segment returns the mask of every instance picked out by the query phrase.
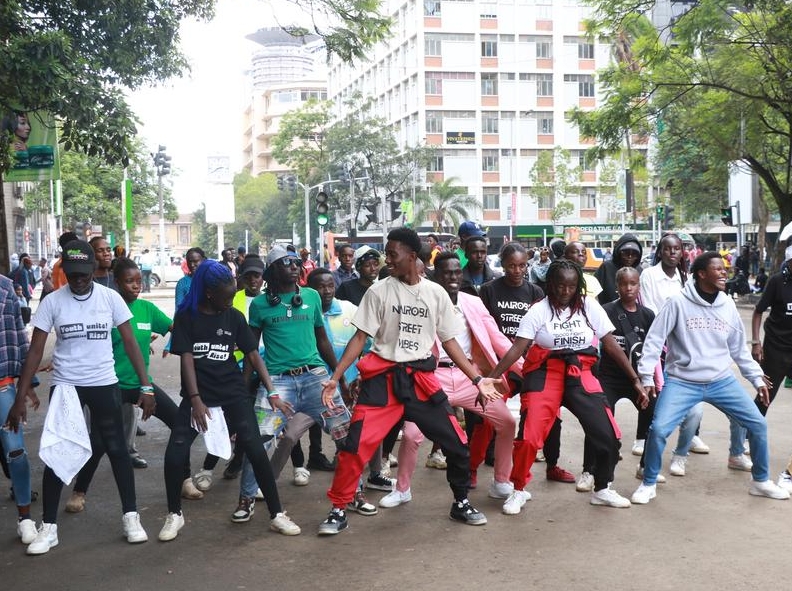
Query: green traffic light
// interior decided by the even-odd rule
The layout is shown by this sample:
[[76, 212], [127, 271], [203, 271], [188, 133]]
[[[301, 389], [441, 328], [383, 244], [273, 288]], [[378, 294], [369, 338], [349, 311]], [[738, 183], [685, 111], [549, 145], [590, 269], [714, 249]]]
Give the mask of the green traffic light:
[[318, 225], [323, 226], [325, 226], [328, 222], [328, 216], [325, 214], [318, 214], [317, 219]]

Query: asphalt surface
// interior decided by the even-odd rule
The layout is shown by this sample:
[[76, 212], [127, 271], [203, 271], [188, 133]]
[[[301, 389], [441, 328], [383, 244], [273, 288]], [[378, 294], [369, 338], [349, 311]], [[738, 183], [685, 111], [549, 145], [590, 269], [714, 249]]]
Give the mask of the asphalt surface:
[[[176, 540], [163, 544], [155, 539], [167, 513], [161, 461], [169, 433], [155, 418], [142, 425], [148, 434], [136, 442], [149, 467], [135, 472], [139, 512], [151, 541], [137, 545], [127, 544], [122, 535], [120, 505], [108, 461], [103, 461], [88, 494], [86, 510], [79, 514], [59, 513], [59, 545], [43, 556], [28, 557], [15, 532], [15, 507], [4, 492], [0, 501], [0, 551], [4, 588], [18, 590], [47, 589], [148, 590], [323, 589], [367, 590], [412, 589], [581, 589], [592, 590], [651, 589], [656, 590], [782, 588], [788, 578], [787, 553], [792, 501], [775, 501], [748, 495], [750, 474], [727, 470], [729, 430], [725, 416], [708, 406], [700, 435], [712, 448], [711, 454], [691, 456], [685, 478], [668, 476], [668, 484], [658, 485], [658, 497], [646, 506], [617, 509], [590, 506], [587, 494], [576, 493], [573, 485], [545, 481], [543, 464], [536, 464], [530, 490], [534, 497], [517, 517], [500, 514], [502, 501], [486, 498], [492, 468], [481, 467], [478, 487], [469, 497], [490, 519], [486, 526], [471, 527], [448, 520], [451, 497], [443, 472], [422, 467], [430, 445], [425, 443], [413, 483], [413, 502], [366, 517], [349, 513], [350, 527], [336, 537], [318, 537], [315, 530], [330, 508], [325, 496], [332, 474], [313, 471], [309, 486], [293, 487], [289, 465], [278, 482], [283, 505], [303, 531], [301, 536], [288, 537], [269, 531], [266, 508], [262, 506], [247, 524], [234, 524], [229, 519], [238, 497], [238, 480], [222, 480], [222, 463], [215, 470], [215, 484], [202, 501], [184, 501], [185, 526]], [[792, 396], [783, 388], [768, 415], [771, 450], [771, 471], [775, 477], [785, 466], [792, 447]], [[615, 412], [624, 433], [624, 459], [617, 467], [614, 488], [628, 497], [640, 482], [633, 477], [638, 458], [630, 455], [637, 413], [623, 401]], [[561, 465], [578, 475], [582, 458], [582, 433], [576, 419], [564, 411]], [[34, 490], [41, 490], [42, 463], [36, 454], [46, 403], [28, 418], [27, 446], [32, 462]], [[178, 391], [178, 359], [156, 355], [151, 367], [154, 380], [175, 396]], [[172, 311], [172, 290], [156, 290], [152, 297], [167, 312]], [[193, 446], [192, 463], [198, 468], [205, 452], [200, 437]], [[33, 504], [34, 517], [40, 519], [41, 501]], [[385, 493], [371, 491], [368, 498], [375, 502]], [[750, 309], [741, 309], [747, 327]], [[47, 392], [45, 376], [39, 395]], [[162, 340], [153, 345], [159, 354]]]

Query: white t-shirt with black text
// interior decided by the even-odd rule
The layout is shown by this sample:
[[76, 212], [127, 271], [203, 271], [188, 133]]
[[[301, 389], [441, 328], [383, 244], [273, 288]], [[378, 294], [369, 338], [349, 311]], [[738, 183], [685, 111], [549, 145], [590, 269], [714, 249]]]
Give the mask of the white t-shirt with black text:
[[113, 384], [118, 381], [115, 373], [110, 329], [131, 320], [132, 314], [120, 294], [94, 282], [90, 296], [75, 296], [67, 285], [51, 293], [40, 304], [32, 320], [32, 325], [48, 334], [54, 328], [56, 335], [56, 342], [53, 353], [53, 371], [51, 383], [55, 385], [100, 386]]
[[546, 298], [532, 306], [521, 320], [516, 336], [532, 340], [536, 344], [546, 349], [557, 350], [567, 349], [576, 350], [583, 350], [593, 345], [595, 336], [599, 339], [615, 330], [615, 328], [600, 304], [591, 297], [584, 297], [584, 304], [585, 317], [581, 312], [576, 312], [570, 316], [569, 308], [565, 309], [559, 315], [555, 314]]

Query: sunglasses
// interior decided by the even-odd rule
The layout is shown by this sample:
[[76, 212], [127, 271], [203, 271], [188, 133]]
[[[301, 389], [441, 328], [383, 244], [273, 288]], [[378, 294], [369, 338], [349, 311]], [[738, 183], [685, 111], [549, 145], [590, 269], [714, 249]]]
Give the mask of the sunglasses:
[[285, 267], [289, 267], [293, 264], [299, 267], [303, 264], [301, 258], [291, 257], [286, 257], [279, 260], [281, 264]]

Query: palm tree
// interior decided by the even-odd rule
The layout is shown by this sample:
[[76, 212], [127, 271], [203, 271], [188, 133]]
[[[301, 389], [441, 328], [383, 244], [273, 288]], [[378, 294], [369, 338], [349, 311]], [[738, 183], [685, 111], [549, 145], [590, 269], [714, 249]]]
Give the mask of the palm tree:
[[459, 180], [456, 176], [441, 181], [433, 183], [427, 192], [421, 192], [416, 195], [416, 200], [414, 216], [414, 226], [417, 227], [427, 221], [431, 221], [434, 230], [438, 232], [444, 231], [453, 233], [460, 223], [470, 218], [470, 212], [479, 210], [481, 205], [475, 196], [467, 194], [467, 188], [455, 185]]

